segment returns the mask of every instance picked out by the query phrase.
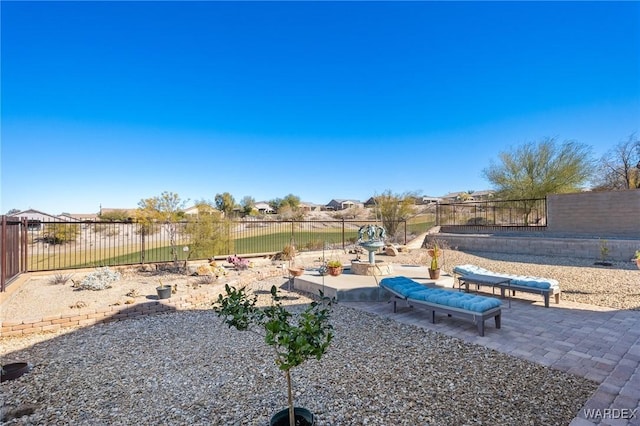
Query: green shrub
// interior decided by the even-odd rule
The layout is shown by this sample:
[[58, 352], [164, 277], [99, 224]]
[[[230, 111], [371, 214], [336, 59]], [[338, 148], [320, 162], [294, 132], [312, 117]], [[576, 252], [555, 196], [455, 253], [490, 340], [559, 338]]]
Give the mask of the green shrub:
[[56, 223], [54, 224], [47, 224], [43, 234], [43, 240], [48, 243], [53, 244], [61, 244], [73, 241], [75, 241], [80, 232], [80, 227], [78, 224], [62, 223]]

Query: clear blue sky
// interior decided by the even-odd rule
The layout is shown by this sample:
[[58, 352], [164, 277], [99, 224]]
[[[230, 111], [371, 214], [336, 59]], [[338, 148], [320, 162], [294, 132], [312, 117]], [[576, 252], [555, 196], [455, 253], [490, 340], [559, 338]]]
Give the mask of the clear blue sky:
[[133, 208], [141, 200], [170, 190], [189, 200], [212, 199], [217, 193], [230, 192], [238, 202], [246, 195], [260, 201], [295, 194], [305, 201], [324, 204], [335, 198], [363, 200], [387, 190], [437, 196], [454, 191], [490, 189], [481, 172], [504, 150], [547, 137], [576, 140], [592, 147], [596, 158], [640, 128], [640, 2], [256, 2], [1, 2], [2, 210], [31, 208], [51, 213], [96, 213], [100, 207]]

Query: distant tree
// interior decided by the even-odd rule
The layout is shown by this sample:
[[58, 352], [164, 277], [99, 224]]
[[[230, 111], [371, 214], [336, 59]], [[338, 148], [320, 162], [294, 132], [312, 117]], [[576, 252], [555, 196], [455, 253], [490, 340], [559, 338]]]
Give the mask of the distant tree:
[[162, 223], [168, 231], [172, 258], [175, 263], [178, 259], [177, 244], [177, 236], [179, 228], [178, 222], [184, 218], [184, 214], [183, 210], [187, 200], [182, 201], [177, 193], [164, 191], [161, 195], [141, 200], [138, 204], [139, 207], [136, 212], [136, 216], [139, 222], [144, 226], [152, 226], [153, 223]]
[[[553, 138], [547, 138], [537, 143], [529, 142], [509, 152], [501, 152], [499, 156], [502, 164], [491, 163], [489, 167], [483, 170], [484, 177], [495, 186], [497, 198], [505, 200], [525, 200], [546, 197], [548, 194], [578, 192], [582, 185], [588, 181], [592, 174], [593, 166], [590, 147], [574, 141], [566, 141], [559, 145]], [[524, 202], [524, 222], [528, 225], [528, 217], [533, 207], [533, 202]]]
[[254, 214], [255, 204], [256, 204], [255, 199], [249, 196], [244, 196], [240, 202], [240, 206], [244, 215], [250, 215]]
[[203, 201], [198, 201], [195, 205], [198, 210], [198, 214], [189, 218], [185, 228], [185, 232], [189, 237], [189, 250], [187, 259], [198, 259], [209, 258], [226, 252], [229, 243], [228, 238], [229, 232], [227, 232], [230, 220], [221, 218], [221, 212], [216, 209], [211, 202]]
[[75, 241], [80, 232], [80, 226], [77, 224], [72, 224], [65, 222], [61, 222], [59, 223], [47, 224], [43, 232], [43, 240], [48, 243], [53, 244], [63, 244], [69, 242]]
[[216, 208], [220, 211], [224, 213], [226, 218], [231, 218], [236, 207], [236, 203], [234, 198], [229, 192], [225, 192], [221, 194], [216, 194], [214, 199]]
[[591, 176], [593, 163], [590, 158], [591, 152], [588, 146], [572, 141], [566, 141], [559, 146], [554, 139], [548, 138], [536, 143], [527, 143], [509, 152], [503, 152], [499, 154], [501, 164], [492, 163], [489, 167], [483, 170], [483, 174], [495, 187], [497, 196], [502, 199], [544, 198], [547, 194], [577, 192]]
[[292, 194], [287, 194], [282, 201], [282, 205], [285, 206], [289, 206], [291, 209], [295, 211], [299, 209], [300, 203], [301, 202], [300, 197], [296, 196]]
[[300, 198], [292, 194], [289, 194], [283, 198], [276, 198], [269, 201], [270, 207], [274, 209], [281, 218], [288, 219], [294, 219], [301, 218], [305, 215], [299, 210], [300, 204]]
[[604, 154], [601, 158], [597, 169], [594, 190], [619, 190], [640, 188], [640, 146], [640, 141], [635, 133], [630, 135], [626, 141], [620, 142]]
[[20, 212], [22, 210], [14, 209], [10, 209], [6, 214], [6, 215], [11, 216], [16, 214]]
[[415, 200], [418, 195], [409, 192], [401, 194], [394, 194], [389, 190], [387, 190], [380, 195], [374, 197], [376, 217], [380, 218], [385, 229], [390, 237], [394, 237], [398, 230], [398, 225], [400, 221], [407, 220], [415, 214]]

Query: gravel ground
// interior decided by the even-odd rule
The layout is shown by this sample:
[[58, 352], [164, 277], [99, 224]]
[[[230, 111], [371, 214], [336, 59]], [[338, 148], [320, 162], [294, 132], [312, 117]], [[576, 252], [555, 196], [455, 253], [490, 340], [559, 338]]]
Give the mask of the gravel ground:
[[[41, 424], [112, 425], [137, 423], [143, 425], [266, 425], [271, 415], [286, 405], [286, 384], [261, 336], [228, 329], [210, 309], [180, 312], [78, 329], [1, 340], [3, 362], [28, 361], [34, 366], [31, 372], [18, 379], [2, 384], [3, 420], [7, 424]], [[314, 411], [318, 425], [463, 425], [478, 424], [567, 425], [595, 390], [596, 383], [453, 338], [338, 305], [334, 307], [332, 318], [336, 337], [322, 360], [312, 360], [293, 370], [296, 404]], [[445, 255], [445, 271], [458, 264], [471, 263], [497, 271], [550, 277], [559, 279], [564, 299], [622, 309], [640, 309], [640, 271], [624, 263], [609, 268], [597, 267], [591, 262], [571, 259], [482, 254], [476, 255], [448, 250]], [[265, 291], [273, 284], [283, 284], [282, 277], [250, 282], [250, 288], [259, 293], [261, 302], [268, 303]], [[294, 311], [310, 301], [306, 296], [293, 293], [286, 301]], [[403, 263], [424, 262], [421, 251], [393, 259]]]
[[[228, 329], [210, 310], [168, 314], [82, 329], [34, 344], [10, 356], [35, 364], [30, 373], [2, 385], [5, 424], [35, 424], [112, 425], [137, 423], [143, 425], [267, 425], [271, 415], [286, 405], [286, 383], [273, 362], [272, 354], [258, 334]], [[296, 403], [314, 411], [318, 425], [381, 425], [546, 424], [567, 425], [597, 387], [594, 382], [521, 360], [447, 336], [384, 319], [337, 304], [331, 317], [336, 336], [327, 353], [320, 361], [312, 360], [293, 370]], [[290, 303], [308, 302], [307, 298], [300, 297]]]

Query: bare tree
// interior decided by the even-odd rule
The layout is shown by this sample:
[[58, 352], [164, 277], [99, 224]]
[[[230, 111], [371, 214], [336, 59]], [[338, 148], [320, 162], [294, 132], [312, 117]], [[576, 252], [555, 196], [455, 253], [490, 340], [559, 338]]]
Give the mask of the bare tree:
[[597, 172], [597, 185], [592, 189], [597, 190], [619, 190], [640, 188], [640, 141], [634, 132], [629, 136], [627, 140], [620, 142], [602, 156]]

